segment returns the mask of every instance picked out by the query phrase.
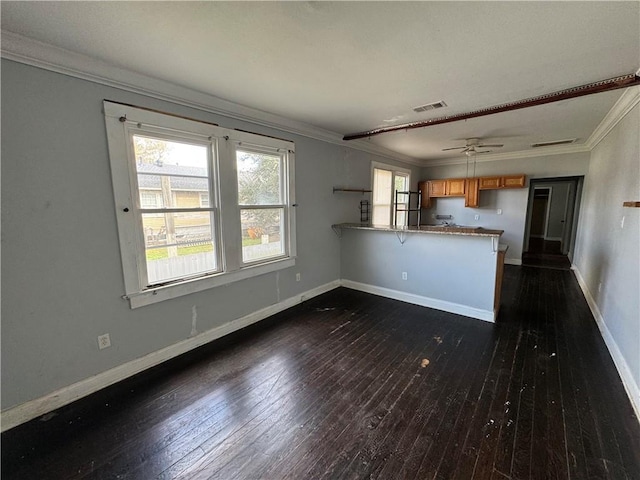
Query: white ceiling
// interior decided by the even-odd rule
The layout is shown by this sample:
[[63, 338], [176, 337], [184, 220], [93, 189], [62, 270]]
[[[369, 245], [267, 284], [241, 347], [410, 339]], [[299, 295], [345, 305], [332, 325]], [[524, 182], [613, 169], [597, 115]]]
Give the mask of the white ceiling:
[[[385, 126], [456, 114], [530, 97], [637, 71], [640, 64], [640, 2], [151, 2], [1, 2], [2, 29], [100, 60], [109, 64], [344, 135]], [[541, 106], [431, 127], [370, 137], [368, 142], [420, 160], [447, 159], [461, 154], [440, 151], [444, 148], [464, 144], [464, 138], [479, 137], [490, 143], [505, 143], [500, 152], [520, 152], [536, 142], [578, 137], [577, 145], [583, 144], [622, 94], [619, 90]], [[431, 112], [414, 113], [411, 108], [443, 99], [449, 107]]]

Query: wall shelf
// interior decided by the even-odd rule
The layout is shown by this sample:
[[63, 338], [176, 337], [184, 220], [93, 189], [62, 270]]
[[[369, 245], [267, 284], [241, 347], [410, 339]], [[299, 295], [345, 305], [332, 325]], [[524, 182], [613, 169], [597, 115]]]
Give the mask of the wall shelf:
[[333, 193], [340, 192], [360, 193], [362, 194], [366, 193], [370, 193], [373, 191], [369, 189], [355, 189], [351, 188], [333, 187]]
[[623, 207], [631, 207], [640, 208], [640, 201], [627, 201], [623, 202]]

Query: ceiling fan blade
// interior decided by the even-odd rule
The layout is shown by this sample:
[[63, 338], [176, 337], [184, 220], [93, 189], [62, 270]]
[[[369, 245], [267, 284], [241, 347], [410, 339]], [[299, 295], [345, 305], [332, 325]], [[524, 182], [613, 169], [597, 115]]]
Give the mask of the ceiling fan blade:
[[463, 150], [467, 148], [469, 148], [465, 146], [460, 146], [462, 147], [454, 147], [442, 149], [442, 151], [457, 150]]
[[499, 148], [505, 146], [502, 144], [480, 144], [482, 145], [477, 145], [477, 147], [484, 148]]
[[480, 154], [491, 153], [492, 151], [493, 150], [488, 150], [486, 151], [475, 151], [474, 153]]

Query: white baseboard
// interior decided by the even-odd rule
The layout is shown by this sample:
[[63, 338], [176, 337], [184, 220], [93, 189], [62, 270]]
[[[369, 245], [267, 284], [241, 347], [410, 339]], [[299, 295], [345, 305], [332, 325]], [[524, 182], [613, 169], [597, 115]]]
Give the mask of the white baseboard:
[[307, 300], [341, 286], [340, 280], [335, 280], [242, 317], [147, 355], [60, 389], [42, 397], [16, 406], [1, 412], [0, 419], [0, 431], [4, 432], [16, 426], [45, 414], [159, 364], [247, 326], [255, 323]]
[[520, 266], [522, 265], [522, 260], [518, 258], [505, 258], [504, 264]]
[[625, 389], [629, 397], [637, 418], [640, 423], [640, 386], [635, 382], [634, 377], [625, 359], [619, 349], [605, 322], [597, 304], [578, 268], [574, 265], [571, 266], [595, 320], [620, 376]]
[[448, 312], [482, 320], [489, 322], [494, 322], [494, 312], [492, 311], [478, 309], [468, 306], [427, 297], [400, 291], [363, 283], [342, 279], [341, 283], [344, 287], [406, 302]]

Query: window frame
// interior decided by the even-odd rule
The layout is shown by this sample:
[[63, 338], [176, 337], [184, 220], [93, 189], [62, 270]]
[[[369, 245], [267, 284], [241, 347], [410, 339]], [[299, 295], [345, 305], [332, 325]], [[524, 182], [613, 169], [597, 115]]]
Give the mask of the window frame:
[[[296, 257], [295, 198], [294, 170], [295, 158], [295, 145], [290, 141], [225, 128], [212, 124], [147, 109], [106, 101], [103, 102], [119, 240], [125, 292], [123, 297], [129, 300], [131, 309], [294, 266]], [[158, 136], [210, 144], [209, 159], [209, 206], [195, 209], [211, 212], [215, 238], [218, 271], [151, 286], [143, 285], [146, 279], [145, 234], [141, 219], [143, 213], [151, 210], [141, 208], [131, 133], [134, 129], [143, 135], [150, 130]], [[282, 174], [283, 200], [287, 214], [284, 220], [286, 234], [284, 255], [245, 264], [242, 263], [242, 244], [234, 144], [243, 143], [282, 151], [286, 160]]]
[[[141, 290], [152, 290], [160, 286], [178, 283], [205, 276], [222, 272], [223, 268], [219, 216], [220, 218], [218, 195], [219, 186], [217, 168], [217, 138], [210, 136], [195, 135], [189, 132], [165, 132], [155, 126], [132, 122], [124, 125], [127, 144], [130, 148], [127, 161], [129, 168], [130, 182], [134, 189], [131, 196], [136, 199], [131, 213], [136, 217], [135, 227], [137, 231], [139, 251], [137, 257], [138, 280]], [[140, 188], [138, 184], [138, 173], [132, 139], [136, 135], [142, 137], [150, 137], [155, 139], [201, 146], [207, 148], [208, 176], [207, 180], [209, 197], [215, 199], [206, 207], [168, 207], [163, 204], [161, 207], [150, 208], [142, 207], [140, 200]], [[212, 228], [212, 240], [215, 247], [215, 269], [186, 276], [182, 278], [168, 279], [154, 284], [149, 280], [146, 259], [146, 247], [144, 227], [142, 220], [144, 214], [189, 213], [193, 212], [208, 212]], [[175, 199], [177, 192], [172, 190], [171, 194]]]
[[262, 145], [258, 145], [237, 141], [233, 143], [234, 153], [234, 161], [237, 162], [237, 151], [246, 151], [257, 154], [262, 154], [274, 156], [278, 156], [280, 160], [280, 196], [281, 202], [277, 204], [240, 204], [239, 200], [237, 201], [239, 220], [242, 224], [241, 215], [242, 210], [277, 209], [282, 209], [282, 214], [281, 223], [283, 231], [281, 234], [283, 253], [262, 259], [245, 261], [241, 251], [241, 262], [242, 266], [249, 266], [280, 258], [286, 257], [290, 247], [289, 217], [291, 209], [285, 200], [289, 197], [288, 164], [288, 155], [280, 149], [266, 148]]
[[411, 189], [411, 171], [412, 170], [379, 162], [371, 161], [372, 207], [371, 218], [374, 218], [376, 206], [374, 202], [375, 198], [375, 169], [389, 171], [392, 173], [391, 183], [390, 202], [388, 216], [388, 223], [384, 224], [384, 226], [393, 226], [394, 217], [395, 187], [396, 176], [406, 176], [409, 190]]

